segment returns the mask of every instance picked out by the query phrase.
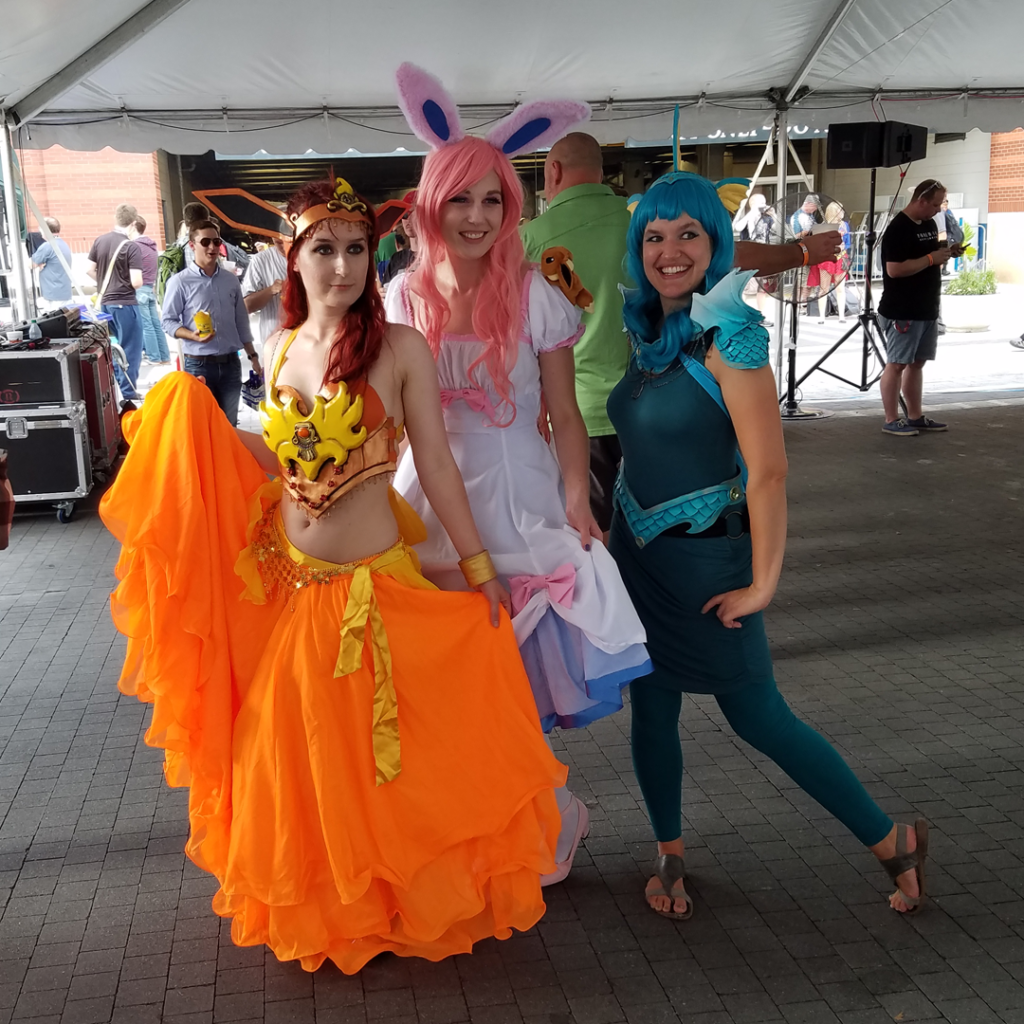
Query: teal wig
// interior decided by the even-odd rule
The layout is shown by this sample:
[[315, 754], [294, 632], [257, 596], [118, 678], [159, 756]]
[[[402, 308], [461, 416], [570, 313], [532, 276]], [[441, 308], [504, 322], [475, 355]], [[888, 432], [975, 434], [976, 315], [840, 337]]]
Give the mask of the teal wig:
[[671, 172], [657, 179], [640, 199], [633, 213], [627, 236], [627, 266], [629, 274], [638, 286], [627, 295], [623, 314], [626, 327], [639, 346], [636, 357], [642, 368], [654, 372], [661, 372], [682, 352], [686, 352], [693, 339], [693, 326], [687, 309], [674, 312], [662, 321], [663, 315], [660, 296], [645, 275], [642, 254], [643, 238], [649, 222], [658, 219], [673, 221], [686, 214], [700, 223], [710, 237], [712, 256], [704, 280], [698, 290], [703, 295], [720, 281], [732, 268], [734, 259], [732, 221], [713, 184], [701, 176], [685, 172]]

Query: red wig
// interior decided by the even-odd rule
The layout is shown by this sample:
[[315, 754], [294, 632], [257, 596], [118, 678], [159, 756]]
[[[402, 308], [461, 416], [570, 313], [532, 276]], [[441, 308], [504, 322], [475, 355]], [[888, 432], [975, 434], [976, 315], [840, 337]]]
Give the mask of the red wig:
[[[366, 375], [379, 356], [387, 328], [387, 323], [382, 300], [376, 285], [376, 271], [374, 255], [379, 240], [376, 217], [372, 204], [359, 195], [366, 206], [370, 223], [365, 225], [368, 250], [367, 275], [362, 293], [340, 320], [336, 336], [329, 353], [323, 383], [352, 382]], [[293, 242], [288, 254], [286, 279], [281, 298], [283, 328], [292, 329], [301, 325], [308, 317], [309, 311], [306, 290], [295, 265], [297, 254], [318, 225], [314, 223]], [[334, 182], [330, 179], [306, 184], [292, 197], [287, 207], [288, 214], [299, 214], [312, 207], [328, 203], [334, 198]]]

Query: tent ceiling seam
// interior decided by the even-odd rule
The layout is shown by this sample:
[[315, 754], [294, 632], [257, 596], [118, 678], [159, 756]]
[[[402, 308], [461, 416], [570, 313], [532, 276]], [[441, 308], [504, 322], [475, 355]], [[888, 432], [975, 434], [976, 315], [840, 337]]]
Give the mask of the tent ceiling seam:
[[782, 97], [784, 103], [791, 104], [811, 70], [839, 27], [855, 0], [842, 0], [833, 12], [822, 31], [802, 61], [797, 71]]
[[807, 93], [817, 92], [857, 65], [923, 22], [932, 17], [941, 10], [951, 4], [955, 0], [944, 0], [934, 8], [881, 42], [870, 50], [862, 54], [855, 60], [818, 85], [810, 88]]
[[[179, 110], [160, 109], [100, 108], [89, 110], [46, 110], [16, 127], [23, 128], [97, 123], [122, 119], [168, 123], [167, 127], [205, 122], [217, 123], [219, 127], [207, 130], [223, 135], [225, 114], [238, 121], [281, 121], [278, 128], [328, 116], [383, 133], [413, 138], [412, 132], [357, 123], [361, 120], [395, 120], [402, 124], [403, 118], [398, 106], [321, 108], [222, 108]], [[794, 112], [826, 109], [869, 102], [873, 100], [888, 102], [942, 100], [967, 96], [973, 99], [1024, 99], [1024, 85], [984, 89], [901, 89], [895, 90], [863, 89], [817, 93], [792, 105]], [[664, 97], [614, 101], [614, 116], [617, 120], [630, 113], [648, 116], [671, 110], [674, 105], [697, 106], [702, 97]], [[747, 93], [704, 96], [704, 104], [730, 109], [754, 111], [773, 109], [771, 96]], [[478, 128], [514, 109], [514, 104], [501, 105], [463, 105], [459, 108], [466, 114], [482, 121]], [[606, 100], [595, 106], [594, 121], [607, 121]], [[274, 125], [260, 124], [258, 130], [273, 130]], [[234, 127], [231, 132], [247, 130]]]
[[190, 0], [152, 0], [125, 20], [18, 101], [8, 104], [8, 111], [18, 127], [31, 122], [32, 118], [54, 100], [65, 94], [94, 72], [116, 57], [150, 30], [186, 4]]

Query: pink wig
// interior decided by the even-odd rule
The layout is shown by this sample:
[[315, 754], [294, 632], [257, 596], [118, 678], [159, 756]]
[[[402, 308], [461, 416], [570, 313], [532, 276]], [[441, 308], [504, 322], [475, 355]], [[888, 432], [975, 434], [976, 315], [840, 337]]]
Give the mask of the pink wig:
[[484, 362], [502, 403], [512, 407], [511, 423], [516, 414], [509, 375], [516, 362], [522, 326], [521, 291], [526, 264], [518, 229], [523, 207], [523, 187], [510, 160], [490, 142], [469, 136], [427, 154], [418, 188], [416, 210], [420, 249], [419, 265], [410, 278], [411, 290], [421, 300], [415, 323], [425, 336], [436, 358], [450, 311], [436, 284], [437, 267], [448, 255], [439, 224], [443, 204], [494, 171], [501, 181], [503, 216], [497, 240], [484, 258], [487, 266], [472, 316], [474, 334], [487, 345], [484, 353], [470, 369]]

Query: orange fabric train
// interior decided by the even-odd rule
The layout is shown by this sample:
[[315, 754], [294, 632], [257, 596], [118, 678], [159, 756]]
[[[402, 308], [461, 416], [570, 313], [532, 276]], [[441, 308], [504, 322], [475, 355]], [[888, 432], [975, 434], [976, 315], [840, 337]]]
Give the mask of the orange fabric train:
[[100, 509], [105, 523], [123, 545], [111, 607], [116, 626], [129, 640], [120, 689], [154, 705], [146, 743], [164, 748], [167, 782], [190, 787], [188, 855], [220, 882], [213, 909], [232, 920], [232, 938], [240, 945], [268, 944], [280, 960], [297, 959], [310, 971], [329, 957], [350, 974], [383, 950], [435, 960], [470, 949], [474, 941], [531, 927], [545, 911], [538, 876], [552, 870], [560, 820], [552, 791], [566, 773], [546, 748], [509, 620], [491, 629], [485, 600], [477, 594], [437, 592], [399, 551], [379, 571], [369, 559], [373, 594], [390, 648], [402, 766], [394, 780], [378, 784], [375, 773], [373, 644], [364, 643], [360, 668], [336, 678], [340, 631], [354, 577], [350, 572], [255, 603], [246, 562], [250, 526], [264, 511], [263, 526], [273, 522], [273, 489], [204, 386], [183, 373], [165, 376], [126, 423], [131, 451]]

